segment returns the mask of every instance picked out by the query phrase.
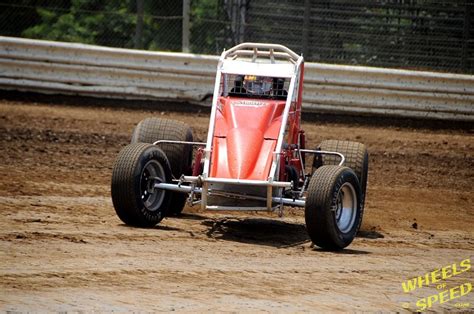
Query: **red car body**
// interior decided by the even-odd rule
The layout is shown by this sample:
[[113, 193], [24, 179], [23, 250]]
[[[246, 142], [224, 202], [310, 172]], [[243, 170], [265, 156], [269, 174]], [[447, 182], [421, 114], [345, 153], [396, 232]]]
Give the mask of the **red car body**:
[[[223, 96], [219, 96], [218, 109], [216, 114], [209, 177], [220, 178], [256, 180], [268, 180], [273, 157], [282, 123], [282, 115], [284, 111], [286, 100]], [[292, 144], [299, 144], [304, 148], [304, 135], [300, 129], [301, 103], [302, 88], [300, 88], [296, 100], [291, 103], [288, 120], [288, 132], [285, 140], [287, 149], [283, 150], [280, 162], [284, 167], [285, 161], [294, 166], [300, 171], [302, 170], [298, 158], [292, 161], [293, 154], [291, 150]], [[286, 176], [283, 170], [279, 175]], [[301, 70], [301, 80], [304, 74]]]

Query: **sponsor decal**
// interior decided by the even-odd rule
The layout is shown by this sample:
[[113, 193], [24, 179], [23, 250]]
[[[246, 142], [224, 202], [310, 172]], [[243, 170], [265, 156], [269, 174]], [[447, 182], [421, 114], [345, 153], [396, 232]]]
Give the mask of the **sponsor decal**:
[[237, 106], [254, 107], [258, 107], [266, 105], [266, 103], [264, 102], [248, 100], [241, 100], [233, 102], [232, 101], [232, 105]]

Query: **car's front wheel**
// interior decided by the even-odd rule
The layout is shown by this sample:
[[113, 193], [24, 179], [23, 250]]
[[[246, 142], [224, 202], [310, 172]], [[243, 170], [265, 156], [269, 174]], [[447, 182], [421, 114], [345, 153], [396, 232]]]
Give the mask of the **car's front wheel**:
[[163, 151], [154, 145], [142, 143], [135, 143], [127, 146], [120, 152], [113, 167], [111, 190], [113, 205], [118, 216], [125, 224], [142, 227], [151, 227], [159, 223], [167, 213], [170, 205], [171, 195], [168, 191], [154, 188], [155, 183], [166, 182], [171, 182], [171, 169], [167, 158]]
[[362, 218], [361, 201], [361, 188], [357, 177], [353, 170], [347, 167], [339, 166], [322, 166], [315, 171], [311, 178], [308, 188], [305, 209], [305, 220], [308, 233], [313, 243], [322, 248], [329, 250], [339, 250], [349, 245], [353, 240], [359, 228]]

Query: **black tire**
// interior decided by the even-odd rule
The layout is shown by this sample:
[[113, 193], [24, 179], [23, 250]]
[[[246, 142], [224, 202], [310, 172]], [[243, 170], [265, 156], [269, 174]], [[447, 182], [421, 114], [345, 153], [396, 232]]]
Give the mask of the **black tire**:
[[[173, 120], [156, 118], [147, 118], [138, 123], [132, 134], [131, 143], [153, 143], [160, 140], [193, 141], [193, 136], [192, 129], [186, 124], [182, 122]], [[175, 179], [179, 179], [182, 174], [190, 175], [192, 171], [191, 167], [192, 161], [192, 146], [179, 144], [160, 144], [159, 146], [166, 155], [170, 164], [172, 174]], [[182, 211], [186, 203], [187, 195], [183, 193], [175, 192], [171, 192], [171, 206], [168, 215], [179, 215]]]
[[357, 177], [353, 170], [347, 167], [339, 166], [321, 166], [312, 175], [308, 188], [305, 209], [305, 220], [308, 233], [313, 243], [322, 248], [328, 250], [339, 250], [348, 246], [353, 240], [360, 226], [362, 218], [362, 212], [360, 199], [361, 195], [361, 188]]
[[163, 182], [171, 182], [171, 172], [169, 163], [164, 152], [156, 146], [150, 144], [140, 143], [135, 143], [127, 146], [121, 150], [115, 162], [112, 175], [111, 190], [112, 199], [115, 210], [118, 216], [125, 224], [140, 227], [151, 227], [159, 223], [167, 213], [170, 205], [171, 195], [168, 191], [160, 190], [152, 190], [151, 185], [155, 180], [149, 179], [152, 176], [161, 178]]
[[[364, 144], [350, 141], [330, 140], [324, 140], [317, 148], [321, 150], [339, 152], [345, 156], [345, 161], [344, 165], [352, 169], [358, 177], [362, 193], [361, 201], [362, 211], [364, 208], [366, 195], [369, 161], [368, 152]], [[321, 155], [319, 166], [317, 157], [315, 160], [316, 164], [312, 165], [316, 168], [322, 165], [338, 165], [341, 159], [337, 156], [331, 155]]]

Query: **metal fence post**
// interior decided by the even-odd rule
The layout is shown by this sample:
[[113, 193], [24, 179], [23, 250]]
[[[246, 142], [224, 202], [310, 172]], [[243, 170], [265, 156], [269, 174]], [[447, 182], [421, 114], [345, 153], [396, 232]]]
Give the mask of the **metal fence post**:
[[245, 33], [246, 13], [246, 1], [239, 1], [240, 22], [239, 33], [239, 43], [244, 42], [245, 38]]
[[143, 23], [144, 5], [144, 1], [142, 0], [138, 0], [136, 1], [137, 7], [137, 13], [136, 18], [137, 16], [136, 32], [135, 30], [134, 47], [136, 49], [143, 49]]
[[186, 53], [190, 52], [189, 46], [190, 42], [189, 38], [190, 36], [190, 0], [183, 0], [183, 10], [182, 31], [182, 52], [186, 52]]
[[311, 1], [309, 0], [305, 0], [304, 3], [304, 11], [305, 9], [304, 15], [303, 28], [303, 32], [302, 36], [303, 38], [302, 47], [302, 51], [304, 56], [307, 57], [309, 56], [309, 35], [310, 23], [310, 19]]
[[461, 69], [466, 73], [468, 73], [468, 60], [467, 62], [468, 54], [468, 43], [470, 38], [471, 16], [471, 12], [472, 4], [467, 3], [465, 6], [464, 16], [463, 33], [462, 55], [461, 56]]

